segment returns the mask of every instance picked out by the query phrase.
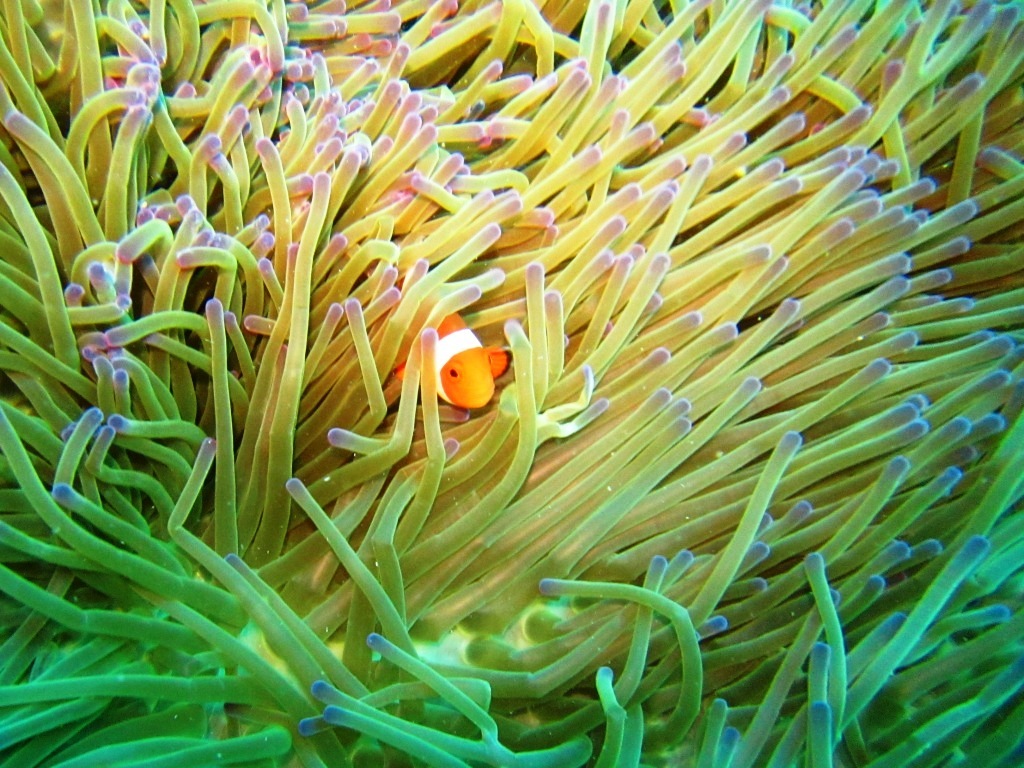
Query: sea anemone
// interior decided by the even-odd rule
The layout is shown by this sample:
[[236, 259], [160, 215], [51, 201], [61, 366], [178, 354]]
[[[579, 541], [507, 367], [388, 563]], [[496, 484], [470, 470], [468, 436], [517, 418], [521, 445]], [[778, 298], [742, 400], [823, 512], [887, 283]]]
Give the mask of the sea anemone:
[[[914, 2], [415, 0], [296, 3], [258, 0], [6, 0], [0, 9], [0, 751], [3, 766], [640, 766], [1015, 766], [1024, 756], [1024, 515], [1024, 246], [1024, 3], [981, 0]], [[454, 314], [513, 359], [490, 405], [467, 412], [439, 403], [434, 371], [440, 321]]]

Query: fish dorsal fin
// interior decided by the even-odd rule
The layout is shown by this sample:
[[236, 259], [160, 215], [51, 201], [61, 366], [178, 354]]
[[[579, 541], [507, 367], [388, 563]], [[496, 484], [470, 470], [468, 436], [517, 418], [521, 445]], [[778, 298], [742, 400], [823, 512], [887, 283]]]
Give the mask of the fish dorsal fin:
[[443, 319], [437, 328], [438, 338], [443, 338], [456, 332], [462, 330], [467, 329], [467, 326], [458, 314], [452, 314]]

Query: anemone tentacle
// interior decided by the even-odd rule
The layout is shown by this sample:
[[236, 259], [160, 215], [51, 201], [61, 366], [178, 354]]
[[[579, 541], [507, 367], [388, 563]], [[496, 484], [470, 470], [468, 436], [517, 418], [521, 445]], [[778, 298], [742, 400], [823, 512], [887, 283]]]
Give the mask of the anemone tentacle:
[[[1020, 761], [1021, 671], [1024, 418], [1024, 5], [1019, 0], [793, 3], [778, 0], [417, 2], [103, 0], [98, 3], [11, 0], [0, 7], [0, 754], [4, 766], [191, 765], [870, 766], [1010, 765]], [[467, 414], [437, 399], [438, 325], [453, 313], [513, 360], [490, 405]]]

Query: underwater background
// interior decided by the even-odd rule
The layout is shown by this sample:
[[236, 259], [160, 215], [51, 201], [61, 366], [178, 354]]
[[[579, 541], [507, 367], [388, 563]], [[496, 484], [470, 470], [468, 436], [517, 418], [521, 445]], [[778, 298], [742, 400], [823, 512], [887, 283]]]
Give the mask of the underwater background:
[[[281, 0], [2, 0], [0, 21], [0, 765], [37, 766], [698, 766], [1015, 766], [1024, 761], [1024, 514], [1024, 2], [750, 0], [387, 0], [292, 3]], [[491, 405], [468, 413], [437, 402], [435, 327], [453, 313], [513, 358]]]

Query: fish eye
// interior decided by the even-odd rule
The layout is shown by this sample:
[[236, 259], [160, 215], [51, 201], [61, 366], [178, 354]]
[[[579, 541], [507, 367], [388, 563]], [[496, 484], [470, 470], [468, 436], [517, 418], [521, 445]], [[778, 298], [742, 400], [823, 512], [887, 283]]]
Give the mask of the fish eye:
[[459, 373], [457, 369], [453, 367], [448, 369], [447, 374], [452, 378], [457, 378], [459, 377]]

